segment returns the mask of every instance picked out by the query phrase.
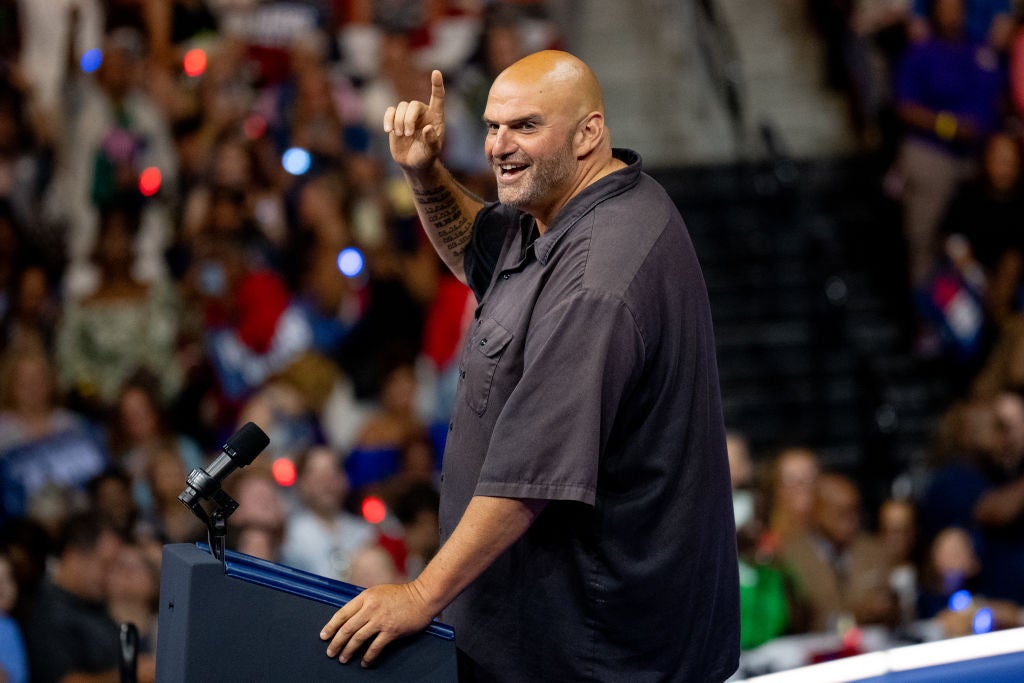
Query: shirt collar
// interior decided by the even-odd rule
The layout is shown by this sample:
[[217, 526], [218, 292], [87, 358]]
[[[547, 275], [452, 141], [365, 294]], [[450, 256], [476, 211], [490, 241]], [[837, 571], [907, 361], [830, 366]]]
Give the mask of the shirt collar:
[[[582, 217], [588, 213], [599, 203], [632, 187], [638, 182], [642, 169], [642, 161], [638, 153], [628, 149], [614, 148], [613, 157], [626, 163], [626, 167], [615, 171], [588, 186], [572, 198], [562, 209], [552, 226], [533, 242], [534, 253], [540, 263], [546, 265], [554, 248], [560, 240]], [[527, 222], [527, 229], [532, 231], [535, 221], [531, 220]]]

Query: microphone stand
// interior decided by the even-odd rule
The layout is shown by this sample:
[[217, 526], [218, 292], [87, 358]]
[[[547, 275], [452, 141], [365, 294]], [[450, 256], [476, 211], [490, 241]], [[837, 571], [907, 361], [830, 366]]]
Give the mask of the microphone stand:
[[[208, 496], [214, 504], [213, 510], [209, 514], [201, 504], [201, 498], [195, 497], [185, 500], [179, 495], [179, 500], [189, 508], [207, 527], [209, 545], [213, 556], [221, 562], [226, 573], [225, 551], [227, 528], [227, 519], [238, 507], [238, 503], [228, 494], [223, 489], [218, 487]], [[194, 476], [202, 470], [196, 470], [190, 475], [190, 479]]]

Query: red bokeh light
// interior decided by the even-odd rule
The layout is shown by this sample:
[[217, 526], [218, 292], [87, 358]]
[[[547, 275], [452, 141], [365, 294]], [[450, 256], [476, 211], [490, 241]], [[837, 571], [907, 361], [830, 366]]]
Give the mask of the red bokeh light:
[[247, 117], [243, 123], [243, 131], [247, 139], [254, 140], [261, 138], [265, 133], [267, 129], [267, 121], [262, 115], [254, 114]]
[[183, 68], [186, 75], [190, 77], [196, 77], [201, 75], [205, 72], [207, 65], [207, 57], [205, 51], [198, 48], [189, 50], [184, 56], [183, 61]]
[[378, 524], [385, 519], [387, 512], [386, 507], [382, 500], [374, 496], [368, 496], [363, 501], [361, 507], [362, 515], [366, 521], [372, 524]]
[[296, 478], [296, 471], [294, 463], [290, 460], [286, 458], [277, 458], [272, 465], [272, 473], [275, 480], [280, 486], [289, 487], [295, 484]]
[[162, 182], [162, 175], [160, 171], [157, 167], [148, 167], [140, 174], [138, 186], [140, 192], [143, 196], [150, 197], [156, 194], [160, 189]]

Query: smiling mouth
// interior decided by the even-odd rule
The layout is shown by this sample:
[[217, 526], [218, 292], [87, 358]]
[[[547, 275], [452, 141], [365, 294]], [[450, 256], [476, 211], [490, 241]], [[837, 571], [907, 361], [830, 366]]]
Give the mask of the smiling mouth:
[[505, 163], [497, 164], [498, 177], [502, 179], [511, 179], [523, 173], [528, 167], [527, 165]]

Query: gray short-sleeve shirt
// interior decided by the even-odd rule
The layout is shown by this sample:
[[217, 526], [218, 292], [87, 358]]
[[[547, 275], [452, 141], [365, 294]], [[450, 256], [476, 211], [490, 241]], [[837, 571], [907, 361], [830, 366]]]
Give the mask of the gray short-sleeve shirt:
[[628, 166], [599, 180], [571, 200], [545, 235], [538, 235], [532, 218], [500, 204], [488, 205], [478, 216], [465, 261], [467, 276], [479, 302], [463, 353], [442, 478], [441, 534], [447, 539], [473, 495], [543, 499], [550, 502], [528, 531], [445, 611], [444, 618], [456, 628], [458, 646], [495, 680], [724, 680], [737, 668], [739, 635], [737, 566], [729, 480], [710, 311], [700, 267], [680, 215], [661, 187], [643, 172], [636, 153], [615, 150]]

